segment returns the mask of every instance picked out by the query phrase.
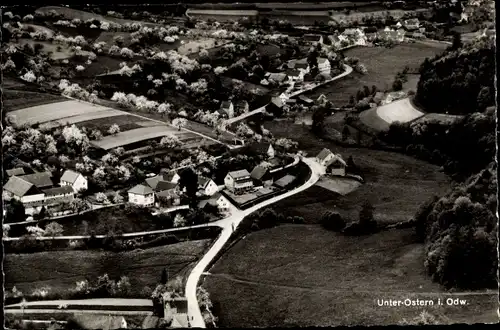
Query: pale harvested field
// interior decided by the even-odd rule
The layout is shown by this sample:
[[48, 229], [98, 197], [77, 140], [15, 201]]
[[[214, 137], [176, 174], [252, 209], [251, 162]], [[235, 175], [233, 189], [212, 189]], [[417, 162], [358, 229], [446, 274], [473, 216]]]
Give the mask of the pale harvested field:
[[26, 124], [32, 125], [36, 123], [41, 123], [53, 121], [73, 116], [99, 112], [106, 110], [114, 110], [100, 106], [72, 100], [69, 101], [40, 105], [10, 112], [9, 115], [12, 115], [15, 123], [19, 125]]
[[353, 179], [339, 177], [329, 176], [324, 176], [318, 181], [316, 185], [320, 187], [324, 188], [337, 193], [343, 196], [348, 194], [357, 189], [363, 184]]
[[123, 115], [124, 113], [123, 111], [110, 109], [108, 110], [103, 110], [98, 112], [92, 113], [88, 113], [80, 115], [73, 116], [57, 120], [50, 123], [51, 127], [56, 127], [70, 125], [91, 120], [103, 118], [113, 117]]
[[412, 104], [409, 98], [405, 98], [377, 108], [377, 113], [385, 122], [392, 123], [396, 121], [402, 122], [406, 122], [411, 121], [425, 114], [416, 109]]
[[107, 150], [133, 143], [139, 142], [145, 140], [152, 139], [172, 134], [176, 135], [181, 141], [189, 138], [198, 137], [197, 135], [190, 133], [180, 132], [174, 128], [164, 125], [160, 126], [148, 127], [134, 129], [119, 133], [117, 135], [104, 137], [104, 138], [98, 141], [93, 141], [92, 144], [97, 147]]

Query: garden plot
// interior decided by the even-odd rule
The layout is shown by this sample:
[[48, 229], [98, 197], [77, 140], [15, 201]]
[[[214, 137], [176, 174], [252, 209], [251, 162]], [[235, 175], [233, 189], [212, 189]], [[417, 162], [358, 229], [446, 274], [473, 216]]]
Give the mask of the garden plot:
[[36, 123], [41, 123], [53, 121], [69, 117], [91, 113], [100, 112], [107, 109], [112, 110], [101, 106], [72, 100], [48, 104], [47, 104], [26, 108], [19, 110], [13, 111], [8, 115], [12, 115], [15, 123], [19, 125], [27, 124], [32, 125]]
[[[93, 141], [92, 144], [97, 147], [105, 150], [109, 150], [118, 147], [142, 141], [156, 138], [173, 134], [179, 136], [179, 132], [175, 129], [168, 126], [164, 125], [162, 126], [150, 127], [146, 127], [134, 129], [116, 134], [116, 135], [104, 137], [104, 138], [98, 141]], [[184, 136], [181, 138], [181, 142], [185, 138], [194, 137], [198, 137], [194, 134], [190, 133], [180, 133]]]
[[343, 196], [347, 195], [361, 186], [361, 183], [353, 179], [337, 177], [322, 177], [317, 183], [316, 185], [329, 190], [337, 193]]
[[5, 112], [11, 112], [29, 107], [42, 106], [40, 105], [58, 103], [68, 99], [60, 95], [56, 95], [44, 93], [33, 92], [21, 90], [5, 90], [8, 88], [15, 88], [26, 87], [20, 83], [16, 85], [13, 84], [8, 87], [4, 85], [3, 98], [2, 100], [3, 104], [3, 108]]
[[123, 111], [115, 110], [109, 109], [111, 110], [105, 110], [93, 113], [88, 113], [80, 115], [73, 116], [51, 122], [48, 124], [52, 127], [57, 127], [70, 125], [88, 121], [103, 118], [108, 118], [123, 115]]

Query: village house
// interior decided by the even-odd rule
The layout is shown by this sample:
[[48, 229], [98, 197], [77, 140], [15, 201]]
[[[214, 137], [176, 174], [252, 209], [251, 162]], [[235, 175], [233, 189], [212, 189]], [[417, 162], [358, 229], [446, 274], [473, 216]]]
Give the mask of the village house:
[[55, 187], [42, 190], [45, 195], [44, 201], [44, 205], [51, 205], [58, 204], [64, 202], [71, 202], [74, 198], [74, 192], [75, 194], [74, 188], [68, 185], [65, 186]]
[[280, 97], [274, 97], [270, 100], [272, 101], [266, 105], [266, 111], [270, 113], [279, 113], [282, 111], [284, 104], [284, 103]]
[[287, 69], [285, 72], [287, 75], [290, 81], [303, 81], [304, 77], [304, 71], [303, 71], [296, 69]]
[[170, 181], [177, 173], [171, 173], [169, 174], [162, 174], [151, 177], [145, 180], [146, 185], [152, 189], [158, 200], [158, 206], [162, 201], [162, 204], [166, 204], [170, 206], [180, 205], [180, 195], [178, 189], [178, 184]]
[[238, 115], [239, 114], [245, 113], [249, 111], [249, 103], [245, 100], [239, 100], [237, 104], [235, 108], [236, 108], [235, 111]]
[[72, 187], [75, 192], [77, 192], [88, 189], [88, 182], [87, 180], [82, 174], [72, 170], [66, 170], [61, 177], [60, 181], [60, 185], [63, 186], [68, 186]]
[[253, 189], [253, 180], [252, 180], [249, 172], [245, 168], [244, 170], [240, 170], [229, 172], [226, 176], [224, 180], [225, 185], [228, 190], [235, 194], [240, 194], [249, 191]]
[[281, 189], [289, 189], [291, 185], [295, 182], [296, 178], [295, 176], [287, 174], [288, 175], [286, 175], [279, 179], [275, 182], [274, 183], [275, 186]]
[[[403, 25], [404, 27], [407, 31], [411, 31], [418, 30], [420, 26], [420, 23], [418, 18], [414, 18], [406, 20], [405, 20]], [[399, 26], [398, 28], [400, 28]]]
[[180, 195], [178, 191], [176, 190], [166, 190], [155, 193], [155, 194], [158, 200], [155, 204], [155, 205], [159, 207], [162, 206], [176, 206], [180, 205]]
[[326, 172], [332, 175], [341, 176], [345, 176], [346, 174], [346, 167], [347, 165], [340, 155], [336, 154], [334, 159], [330, 162], [327, 168]]
[[45, 195], [42, 190], [44, 189], [53, 187], [53, 183], [51, 179], [51, 172], [42, 172], [20, 176], [12, 176], [4, 186], [4, 194], [9, 197], [21, 201], [26, 207], [43, 205]]
[[329, 165], [331, 161], [335, 158], [335, 154], [330, 151], [329, 149], [325, 148], [323, 149], [322, 149], [320, 153], [316, 156], [316, 160], [320, 165], [325, 166], [325, 167]]
[[139, 184], [128, 190], [128, 199], [129, 203], [140, 206], [145, 207], [149, 207], [154, 205], [155, 199], [154, 191], [151, 187], [141, 184]]
[[228, 199], [223, 195], [218, 192], [211, 196], [210, 197], [210, 198], [202, 200], [199, 202], [198, 207], [202, 209], [208, 204], [212, 205], [212, 206], [216, 207], [222, 212], [229, 210], [230, 203]]
[[172, 328], [186, 328], [190, 327], [187, 311], [188, 302], [187, 304], [187, 298], [183, 297], [172, 297], [170, 293], [166, 292], [163, 297], [164, 307], [164, 314], [165, 318], [171, 318], [172, 322], [170, 326]]
[[273, 181], [273, 179], [268, 168], [264, 166], [260, 165], [256, 165], [258, 166], [255, 166], [251, 173], [251, 177], [254, 181], [256, 186], [259, 185], [264, 187], [268, 187], [272, 185]]
[[304, 34], [302, 37], [303, 40], [311, 42], [314, 45], [322, 44], [323, 42], [323, 37], [322, 35], [312, 34]]
[[233, 118], [234, 116], [234, 106], [232, 102], [230, 101], [223, 101], [218, 111], [221, 117], [229, 118]]
[[326, 58], [319, 58], [317, 59], [318, 65], [318, 70], [322, 73], [327, 73], [329, 74], [331, 70], [331, 66], [330, 61]]
[[161, 175], [162, 175], [164, 181], [172, 182], [173, 183], [177, 184], [180, 179], [180, 175], [177, 172], [173, 171], [169, 171], [164, 169], [164, 170], [161, 171]]
[[200, 195], [211, 196], [218, 192], [218, 187], [217, 185], [212, 179], [199, 176], [198, 179], [198, 187]]
[[287, 77], [286, 73], [269, 73], [269, 72], [265, 75], [268, 81], [273, 81], [278, 84], [281, 84], [285, 82], [287, 78]]

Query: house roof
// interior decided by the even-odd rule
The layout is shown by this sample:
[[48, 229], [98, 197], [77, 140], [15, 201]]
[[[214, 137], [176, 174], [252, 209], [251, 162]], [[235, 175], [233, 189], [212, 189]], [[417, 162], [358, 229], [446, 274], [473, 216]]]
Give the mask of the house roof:
[[139, 184], [128, 190], [128, 193], [130, 193], [138, 195], [143, 195], [152, 194], [153, 192], [153, 191], [150, 187], [145, 185]]
[[304, 95], [300, 95], [298, 98], [303, 101], [309, 103], [315, 102], [313, 100], [309, 98]]
[[286, 175], [275, 182], [275, 186], [276, 185], [283, 188], [284, 187], [285, 187], [294, 181], [296, 178], [295, 176], [287, 174], [288, 175]]
[[318, 57], [317, 60], [318, 64], [322, 64], [328, 61], [328, 60], [329, 59], [325, 58]]
[[31, 183], [26, 181], [20, 177], [14, 176], [12, 176], [4, 186], [4, 190], [8, 191], [16, 196], [21, 197], [25, 195], [34, 185]]
[[23, 168], [19, 167], [20, 168], [15, 168], [7, 170], [6, 171], [7, 175], [9, 176], [13, 176], [24, 175], [25, 173], [25, 172]]
[[300, 74], [300, 70], [294, 69], [288, 69], [284, 72], [289, 76], [294, 77], [298, 77]]
[[228, 173], [229, 175], [235, 179], [240, 179], [245, 177], [250, 176], [250, 173], [245, 169], [241, 169], [243, 170], [232, 171]]
[[261, 180], [265, 176], [268, 171], [269, 170], [265, 167], [261, 165], [256, 165], [258, 166], [255, 166], [251, 173], [251, 177], [256, 180]]
[[304, 34], [302, 38], [305, 40], [310, 41], [316, 41], [316, 42], [320, 41], [321, 37], [321, 35], [309, 34]]
[[176, 184], [171, 182], [165, 181], [159, 181], [156, 186], [153, 190], [156, 192], [158, 192], [172, 190], [178, 185]]
[[329, 149], [325, 148], [317, 155], [317, 158], [321, 161], [323, 161], [328, 156], [331, 154], [333, 154]]
[[274, 97], [271, 99], [271, 103], [272, 103], [278, 107], [281, 108], [283, 105], [283, 103], [280, 97]]
[[231, 102], [229, 101], [222, 101], [221, 106], [222, 109], [229, 109], [231, 104]]
[[268, 159], [268, 161], [272, 166], [273, 167], [277, 167], [281, 165], [281, 160], [279, 158], [275, 157]]
[[57, 187], [55, 187], [42, 190], [47, 196], [53, 196], [63, 194], [75, 193], [72, 187], [68, 185], [65, 186]]
[[295, 63], [295, 64], [294, 68], [299, 69], [307, 69], [308, 65], [307, 61], [306, 63]]
[[335, 156], [332, 160], [329, 165], [337, 164], [339, 163], [343, 166], [347, 166], [346, 162], [344, 161], [340, 155], [335, 155]]
[[163, 190], [156, 193], [156, 194], [158, 197], [175, 198], [179, 197], [179, 195], [175, 190], [171, 190], [172, 189], [168, 190]]
[[176, 187], [176, 184], [171, 182], [171, 180], [168, 180], [168, 175], [164, 174], [165, 175], [159, 175], [149, 178], [145, 179], [146, 184], [154, 190], [156, 191], [160, 191], [172, 189]]
[[172, 328], [188, 328], [189, 326], [189, 322], [187, 313], [176, 313], [178, 314], [174, 314], [173, 317], [171, 325]]
[[53, 183], [51, 179], [52, 174], [49, 172], [38, 172], [40, 173], [35, 173], [27, 175], [22, 176], [21, 178], [26, 181], [31, 183], [37, 187], [38, 188], [42, 188], [49, 187], [53, 186]]
[[61, 177], [61, 181], [69, 182], [70, 183], [74, 183], [81, 174], [72, 170], [66, 170]]
[[82, 328], [87, 329], [97, 329], [108, 330], [121, 329], [124, 322], [125, 321], [123, 316], [102, 315], [96, 314], [75, 314], [74, 316], [75, 320]]
[[202, 187], [204, 190], [211, 180], [210, 178], [206, 178], [206, 177], [199, 176], [198, 179], [198, 186]]
[[271, 73], [268, 78], [278, 82], [281, 82], [285, 80], [287, 76], [285, 73]]
[[166, 181], [167, 181], [171, 182], [175, 175], [177, 175], [177, 172], [167, 172], [169, 173], [165, 173], [161, 176], [163, 176], [163, 180]]

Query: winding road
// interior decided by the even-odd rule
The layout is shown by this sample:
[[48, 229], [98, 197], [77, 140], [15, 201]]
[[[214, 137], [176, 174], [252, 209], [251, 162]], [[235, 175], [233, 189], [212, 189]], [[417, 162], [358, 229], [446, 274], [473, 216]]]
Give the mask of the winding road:
[[205, 324], [197, 299], [197, 287], [200, 277], [204, 273], [207, 266], [209, 265], [229, 239], [233, 231], [241, 222], [247, 216], [257, 210], [291, 196], [307, 189], [314, 185], [324, 173], [324, 168], [312, 158], [301, 158], [301, 160], [311, 168], [311, 176], [307, 182], [301, 186], [281, 195], [272, 198], [245, 210], [239, 210], [233, 207], [231, 211], [231, 216], [227, 218], [218, 221], [220, 225], [223, 229], [220, 235], [209, 250], [198, 263], [191, 272], [186, 283], [185, 293], [188, 303], [188, 314], [191, 326], [192, 327], [206, 328]]

